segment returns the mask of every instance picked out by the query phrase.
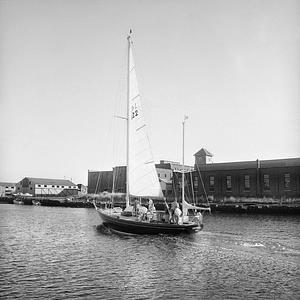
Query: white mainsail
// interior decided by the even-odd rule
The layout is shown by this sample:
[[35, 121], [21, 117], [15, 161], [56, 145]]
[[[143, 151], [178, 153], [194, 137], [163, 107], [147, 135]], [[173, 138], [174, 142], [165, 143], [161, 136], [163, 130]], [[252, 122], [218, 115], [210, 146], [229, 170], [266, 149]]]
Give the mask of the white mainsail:
[[129, 69], [128, 76], [128, 106], [128, 150], [128, 163], [127, 161], [128, 175], [128, 192], [129, 196], [144, 197], [162, 198], [163, 195], [154, 163], [147, 131], [147, 127], [144, 120], [141, 104], [141, 101], [137, 83], [137, 79], [132, 51], [132, 43], [130, 37], [128, 38], [129, 46], [129, 60], [128, 65]]

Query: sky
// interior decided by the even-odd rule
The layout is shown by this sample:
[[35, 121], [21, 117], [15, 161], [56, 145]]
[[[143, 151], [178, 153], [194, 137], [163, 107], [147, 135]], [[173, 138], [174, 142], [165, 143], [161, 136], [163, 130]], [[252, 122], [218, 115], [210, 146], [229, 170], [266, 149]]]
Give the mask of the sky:
[[161, 0], [120, 1], [66, 0], [0, 0], [0, 181], [17, 182], [26, 177], [71, 179], [75, 183], [87, 184], [88, 170], [111, 170], [114, 165], [125, 164], [124, 122], [114, 116], [124, 114], [126, 99], [126, 62], [127, 36], [129, 29], [133, 29], [134, 54], [139, 87], [155, 161], [164, 160], [182, 161], [182, 123], [184, 115], [190, 116], [185, 125], [185, 163], [194, 165], [194, 154], [203, 147], [214, 154], [213, 162], [246, 161], [260, 159], [274, 159], [300, 157], [300, 1], [282, 0]]

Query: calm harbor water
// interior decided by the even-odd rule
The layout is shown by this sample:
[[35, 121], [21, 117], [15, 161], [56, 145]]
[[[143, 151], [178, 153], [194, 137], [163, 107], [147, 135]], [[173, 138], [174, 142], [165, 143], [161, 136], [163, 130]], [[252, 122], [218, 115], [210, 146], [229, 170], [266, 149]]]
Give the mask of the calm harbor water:
[[98, 215], [93, 209], [25, 206], [2, 204], [0, 208], [0, 299], [242, 299], [300, 299], [300, 293], [300, 249], [299, 216], [279, 216], [214, 214], [204, 216], [205, 227], [202, 232], [191, 235], [169, 236], [123, 236], [112, 233], [100, 226]]

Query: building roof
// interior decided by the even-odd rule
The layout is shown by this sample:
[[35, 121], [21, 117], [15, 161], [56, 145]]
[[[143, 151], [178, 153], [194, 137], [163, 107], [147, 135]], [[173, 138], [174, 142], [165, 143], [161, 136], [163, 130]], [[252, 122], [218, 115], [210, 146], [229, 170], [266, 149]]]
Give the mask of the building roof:
[[205, 148], [201, 148], [199, 151], [194, 154], [194, 156], [206, 156], [213, 157], [213, 154], [211, 153], [206, 149]]
[[281, 167], [300, 166], [300, 158], [291, 158], [287, 159], [283, 159], [265, 160], [250, 161], [236, 162], [216, 163], [210, 164], [198, 165], [200, 171], [219, 170], [232, 170], [256, 168], [257, 168], [258, 163], [260, 168]]
[[63, 179], [53, 179], [43, 178], [39, 178], [25, 177], [33, 183], [35, 184], [39, 184], [56, 185], [74, 186], [77, 185], [75, 184], [69, 180]]
[[261, 168], [276, 167], [285, 167], [296, 166], [300, 166], [300, 158], [290, 158], [286, 159], [281, 159], [265, 160], [261, 160], [260, 162], [260, 166]]
[[0, 186], [6, 187], [7, 186], [15, 186], [16, 184], [17, 183], [5, 182], [0, 182]]
[[156, 169], [167, 169], [171, 170], [171, 164], [169, 163], [158, 163], [160, 164], [155, 164]]
[[[163, 163], [158, 164], [155, 164], [155, 167], [158, 169], [167, 169], [175, 171], [176, 170], [182, 170], [182, 165], [179, 163]], [[193, 166], [185, 165], [183, 167], [184, 170], [193, 170], [194, 168]]]
[[180, 162], [176, 161], [164, 160], [160, 160], [160, 164], [169, 164], [167, 163], [172, 164], [180, 164]]

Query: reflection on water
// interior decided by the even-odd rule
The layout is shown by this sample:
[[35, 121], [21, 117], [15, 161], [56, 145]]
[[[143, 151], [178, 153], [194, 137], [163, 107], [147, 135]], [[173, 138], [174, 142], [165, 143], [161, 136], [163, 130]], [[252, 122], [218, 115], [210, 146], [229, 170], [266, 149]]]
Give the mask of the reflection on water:
[[249, 299], [296, 299], [300, 292], [298, 287], [300, 250], [299, 239], [299, 221], [297, 217], [231, 215], [227, 214], [205, 215], [205, 229], [197, 234], [172, 236], [165, 235], [153, 236], [139, 236], [116, 234], [100, 224], [97, 213], [92, 209], [21, 206], [2, 204], [0, 210], [0, 299], [165, 299], [239, 299], [243, 297]]

